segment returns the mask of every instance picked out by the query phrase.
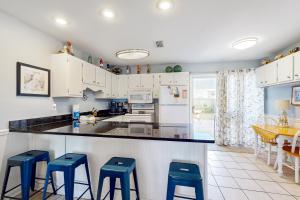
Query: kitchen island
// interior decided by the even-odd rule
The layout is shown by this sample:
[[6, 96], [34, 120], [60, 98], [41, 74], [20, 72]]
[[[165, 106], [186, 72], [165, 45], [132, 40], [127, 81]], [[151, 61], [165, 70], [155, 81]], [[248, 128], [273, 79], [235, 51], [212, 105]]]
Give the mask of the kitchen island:
[[[28, 149], [35, 149], [48, 150], [53, 158], [58, 157], [66, 153], [74, 152], [87, 154], [90, 168], [94, 193], [96, 194], [98, 183], [98, 178], [101, 166], [113, 156], [131, 157], [136, 159], [141, 198], [147, 200], [164, 200], [166, 195], [168, 171], [170, 162], [175, 160], [179, 161], [197, 163], [200, 167], [201, 173], [203, 180], [204, 190], [207, 196], [207, 143], [214, 143], [213, 138], [208, 134], [199, 133], [195, 132], [192, 124], [170, 124], [148, 123], [134, 123], [98, 121], [95, 123], [81, 123], [65, 120], [48, 123], [36, 124], [23, 120], [10, 122], [10, 132], [17, 135], [28, 134]], [[190, 196], [194, 196], [194, 190], [189, 188], [185, 188], [177, 187], [176, 193]], [[76, 171], [76, 180], [86, 182], [85, 175], [83, 166]], [[75, 196], [80, 195], [84, 188], [75, 186]], [[61, 185], [63, 180], [59, 173], [56, 177], [56, 184]], [[102, 194], [108, 191], [108, 180]], [[118, 191], [115, 199], [121, 199]], [[40, 175], [44, 176], [44, 170], [41, 170]], [[134, 191], [131, 196], [135, 199]], [[87, 194], [86, 198], [90, 198]]]

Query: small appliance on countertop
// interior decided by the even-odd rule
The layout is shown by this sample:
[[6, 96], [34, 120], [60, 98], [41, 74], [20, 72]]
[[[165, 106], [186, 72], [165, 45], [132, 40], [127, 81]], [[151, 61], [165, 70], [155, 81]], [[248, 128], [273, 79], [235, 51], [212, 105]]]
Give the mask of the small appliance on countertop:
[[112, 115], [123, 115], [128, 112], [128, 105], [127, 101], [113, 101], [115, 100], [111, 101], [110, 105], [109, 114]]

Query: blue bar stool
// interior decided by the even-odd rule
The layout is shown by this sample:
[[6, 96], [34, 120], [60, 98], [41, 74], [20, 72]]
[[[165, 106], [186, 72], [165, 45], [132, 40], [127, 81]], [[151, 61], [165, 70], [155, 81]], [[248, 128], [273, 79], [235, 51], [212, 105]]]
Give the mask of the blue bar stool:
[[186, 199], [194, 199], [192, 198], [191, 198], [180, 196], [175, 195], [175, 189], [176, 185], [180, 186], [193, 187], [195, 188], [196, 198], [196, 200], [204, 200], [203, 188], [201, 174], [200, 176], [200, 171], [198, 165], [194, 164], [187, 163], [171, 162], [169, 169], [168, 182], [167, 196], [166, 200], [173, 200], [174, 197]]
[[[32, 151], [25, 152], [8, 158], [7, 162], [6, 171], [4, 179], [2, 191], [1, 196], [1, 200], [5, 198], [7, 198], [18, 199], [18, 198], [6, 196], [7, 193], [21, 186], [22, 198], [20, 199], [25, 200], [27, 200], [42, 190], [43, 188], [37, 191], [30, 195], [30, 187], [33, 192], [35, 188], [35, 179], [44, 180], [46, 179], [36, 177], [36, 164], [39, 162], [45, 162], [49, 163], [50, 159], [49, 152], [45, 151], [35, 150], [30, 150]], [[6, 190], [10, 173], [10, 169], [14, 167], [20, 167], [21, 177], [21, 184], [18, 185], [8, 190]], [[49, 184], [49, 180], [46, 181], [45, 184], [46, 187], [51, 183], [53, 191], [55, 194], [55, 189], [53, 180], [52, 175], [50, 178], [51, 180]]]
[[[77, 184], [84, 185], [88, 186], [88, 187], [78, 199], [80, 199], [89, 189], [90, 193], [90, 196], [92, 200], [94, 199], [92, 194], [90, 178], [88, 165], [87, 156], [88, 155], [82, 154], [68, 153], [48, 163], [46, 178], [47, 182], [51, 176], [53, 172], [60, 171], [64, 173], [64, 184], [59, 187], [56, 191], [60, 190], [64, 185], [65, 187], [65, 200], [73, 200], [74, 192], [74, 183]], [[75, 182], [75, 169], [81, 165], [84, 164], [85, 166], [88, 183], [83, 183]], [[46, 197], [47, 187], [44, 187], [42, 200], [43, 199], [44, 200], [50, 196]]]
[[[130, 158], [114, 157], [113, 157], [101, 168], [100, 172], [98, 189], [97, 200], [100, 200], [101, 198], [103, 183], [105, 178], [108, 177], [110, 178], [110, 191], [105, 195], [104, 200], [110, 193], [110, 200], [114, 200], [114, 193], [116, 189], [121, 191], [122, 195], [122, 200], [130, 200], [130, 190], [134, 191], [136, 191], [137, 200], [139, 200], [140, 199], [139, 194], [138, 182], [136, 168], [136, 164], [135, 159]], [[134, 182], [135, 186], [135, 190], [134, 189], [130, 189], [130, 174], [133, 173]], [[121, 187], [121, 189], [119, 188], [115, 188], [116, 177], [120, 179]]]

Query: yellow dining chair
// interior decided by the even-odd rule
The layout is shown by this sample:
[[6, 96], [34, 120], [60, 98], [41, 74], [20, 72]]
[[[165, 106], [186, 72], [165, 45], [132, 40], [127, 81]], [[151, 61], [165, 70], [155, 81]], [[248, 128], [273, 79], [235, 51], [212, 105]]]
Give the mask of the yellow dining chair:
[[294, 158], [294, 166], [290, 165], [288, 164], [290, 163], [284, 162], [283, 165], [284, 165], [295, 171], [295, 182], [298, 183], [299, 183], [299, 167], [300, 149], [300, 144], [299, 139], [300, 135], [300, 131], [298, 131], [295, 135], [292, 142], [292, 145], [286, 145], [282, 148], [285, 155], [287, 155], [293, 158]]

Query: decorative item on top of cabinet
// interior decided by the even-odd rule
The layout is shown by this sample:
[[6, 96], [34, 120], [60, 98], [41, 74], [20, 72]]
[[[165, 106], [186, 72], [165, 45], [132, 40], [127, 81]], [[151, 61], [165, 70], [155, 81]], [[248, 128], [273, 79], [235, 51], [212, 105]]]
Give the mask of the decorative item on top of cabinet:
[[138, 64], [136, 66], [136, 73], [139, 74], [141, 73], [141, 66], [142, 65]]
[[262, 65], [265, 65], [271, 62], [270, 58], [264, 58], [261, 62]]
[[179, 65], [175, 65], [173, 69], [174, 72], [182, 72], [182, 67]]
[[91, 64], [93, 63], [92, 58], [91, 54], [90, 56], [89, 54], [87, 62]]
[[131, 73], [131, 69], [129, 65], [127, 65], [126, 68], [126, 74], [130, 74]]
[[104, 62], [102, 58], [100, 58], [99, 61], [99, 65], [102, 69], [104, 66]]
[[274, 59], [274, 60], [278, 60], [284, 57], [284, 55], [283, 54], [279, 54], [275, 56]]
[[121, 74], [122, 73], [122, 69], [120, 67], [114, 66], [111, 71], [113, 71], [111, 72], [117, 75]]
[[288, 54], [290, 55], [299, 51], [300, 51], [300, 47], [296, 47], [294, 48], [288, 51], [290, 52]]
[[151, 65], [149, 64], [146, 65], [146, 70], [148, 74], [151, 73]]
[[173, 68], [171, 66], [167, 66], [165, 69], [166, 74], [167, 73], [169, 73], [173, 72]]
[[72, 44], [70, 41], [67, 41], [62, 50], [61, 50], [57, 53], [67, 53], [74, 56]]
[[111, 71], [112, 66], [108, 64], [106, 66], [106, 70], [109, 71]]

